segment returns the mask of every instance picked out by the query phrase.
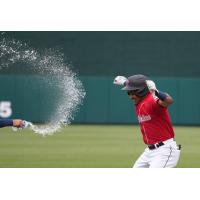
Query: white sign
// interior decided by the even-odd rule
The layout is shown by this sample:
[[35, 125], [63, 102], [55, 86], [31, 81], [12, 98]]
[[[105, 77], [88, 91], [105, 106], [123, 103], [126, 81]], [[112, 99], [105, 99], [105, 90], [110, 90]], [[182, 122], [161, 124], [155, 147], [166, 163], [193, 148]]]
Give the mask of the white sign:
[[7, 118], [11, 117], [12, 113], [11, 102], [9, 101], [1, 101], [0, 104], [0, 117], [3, 118]]

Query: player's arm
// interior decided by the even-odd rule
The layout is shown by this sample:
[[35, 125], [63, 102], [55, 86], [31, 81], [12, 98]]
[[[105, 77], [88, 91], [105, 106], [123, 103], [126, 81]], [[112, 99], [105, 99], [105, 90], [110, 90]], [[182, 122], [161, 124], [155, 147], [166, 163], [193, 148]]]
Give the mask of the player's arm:
[[163, 107], [167, 107], [173, 103], [173, 99], [172, 98], [169, 94], [156, 90], [155, 93], [155, 94], [158, 98], [158, 101], [157, 101], [159, 105], [161, 105]]
[[147, 80], [147, 85], [151, 93], [153, 93], [158, 99], [157, 101], [159, 105], [163, 107], [168, 107], [171, 103], [172, 105], [173, 101], [172, 97], [168, 94], [157, 90], [155, 83], [151, 80]]
[[19, 119], [0, 119], [0, 128], [11, 126], [19, 128], [19, 127], [23, 127], [23, 120]]

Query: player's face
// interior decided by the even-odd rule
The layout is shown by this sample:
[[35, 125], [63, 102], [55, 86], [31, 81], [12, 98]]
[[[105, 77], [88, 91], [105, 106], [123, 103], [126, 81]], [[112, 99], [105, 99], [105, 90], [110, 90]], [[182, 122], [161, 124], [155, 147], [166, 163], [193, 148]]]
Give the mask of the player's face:
[[134, 103], [136, 106], [138, 104], [141, 99], [141, 98], [135, 95], [133, 91], [129, 91], [127, 92], [130, 98]]

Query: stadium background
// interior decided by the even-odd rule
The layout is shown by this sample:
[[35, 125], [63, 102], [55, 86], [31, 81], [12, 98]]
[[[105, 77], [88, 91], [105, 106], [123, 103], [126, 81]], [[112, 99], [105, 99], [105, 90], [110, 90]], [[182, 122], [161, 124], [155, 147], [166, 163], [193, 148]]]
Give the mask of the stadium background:
[[[169, 92], [174, 99], [174, 103], [169, 109], [173, 125], [185, 125], [181, 127], [175, 127], [175, 131], [180, 142], [185, 146], [179, 167], [200, 167], [200, 162], [196, 158], [199, 152], [199, 127], [192, 127], [200, 125], [200, 106], [199, 102], [200, 96], [199, 90], [200, 82], [200, 32], [6, 32], [5, 37], [25, 42], [31, 47], [41, 50], [48, 48], [59, 48], [64, 54], [65, 60], [82, 81], [87, 94], [82, 105], [76, 114], [72, 124], [89, 124], [83, 127], [72, 126], [63, 131], [67, 134], [58, 134], [41, 142], [41, 138], [33, 137], [29, 131], [22, 141], [16, 136], [11, 135], [10, 129], [1, 133], [1, 140], [0, 167], [131, 167], [132, 163], [144, 149], [138, 127], [133, 128], [131, 124], [137, 124], [137, 120], [131, 103], [126, 94], [113, 84], [114, 77], [118, 75], [128, 76], [139, 73], [147, 75], [156, 82], [158, 89]], [[52, 115], [51, 110], [56, 101], [56, 91], [47, 89], [40, 84], [40, 76], [34, 73], [26, 72], [24, 66], [19, 66], [0, 70], [0, 88], [1, 94], [0, 101], [12, 101], [12, 118], [23, 118], [33, 122], [43, 123]], [[109, 124], [120, 125], [127, 124], [131, 126], [90, 126], [90, 124]], [[57, 148], [57, 155], [53, 152], [52, 147]], [[65, 145], [59, 141], [66, 141]], [[77, 143], [81, 144], [77, 150]], [[47, 150], [51, 156], [47, 157]], [[65, 156], [65, 163], [61, 154]], [[14, 143], [9, 143], [11, 138]], [[87, 140], [87, 145], [83, 142]], [[138, 133], [133, 135], [132, 132]]]
[[[14, 38], [23, 42], [34, 48], [43, 50], [47, 48], [59, 48], [64, 53], [66, 62], [69, 63], [72, 69], [77, 72], [84, 85], [87, 94], [82, 107], [77, 114], [73, 123], [137, 123], [131, 104], [125, 93], [112, 85], [113, 79], [116, 75], [122, 75], [129, 76], [140, 73], [148, 76], [157, 83], [157, 87], [161, 90], [167, 91], [175, 98], [175, 103], [170, 107], [171, 118], [174, 124], [196, 125], [200, 124], [200, 106], [199, 102], [200, 96], [199, 90], [200, 80], [200, 60], [199, 56], [200, 48], [200, 32], [6, 32], [6, 38]], [[11, 100], [13, 112], [12, 118], [22, 117], [34, 122], [42, 122], [46, 120], [51, 113], [49, 108], [54, 105], [54, 99], [56, 95], [48, 96], [56, 91], [49, 91], [37, 84], [39, 77], [35, 74], [22, 74], [18, 67], [7, 70], [1, 71], [0, 80], [1, 100]]]

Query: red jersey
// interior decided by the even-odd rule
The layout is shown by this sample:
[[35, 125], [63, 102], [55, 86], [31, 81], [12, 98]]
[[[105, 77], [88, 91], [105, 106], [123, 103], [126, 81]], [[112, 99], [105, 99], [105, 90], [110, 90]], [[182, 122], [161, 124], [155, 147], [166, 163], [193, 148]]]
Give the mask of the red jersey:
[[170, 119], [168, 111], [166, 107], [163, 107], [158, 104], [158, 100], [155, 100], [152, 95], [153, 94], [148, 94], [145, 98], [136, 105], [136, 112], [140, 126], [141, 131], [143, 136], [144, 143], [149, 144], [153, 144], [170, 139], [170, 138], [174, 138], [174, 133], [172, 125]]

